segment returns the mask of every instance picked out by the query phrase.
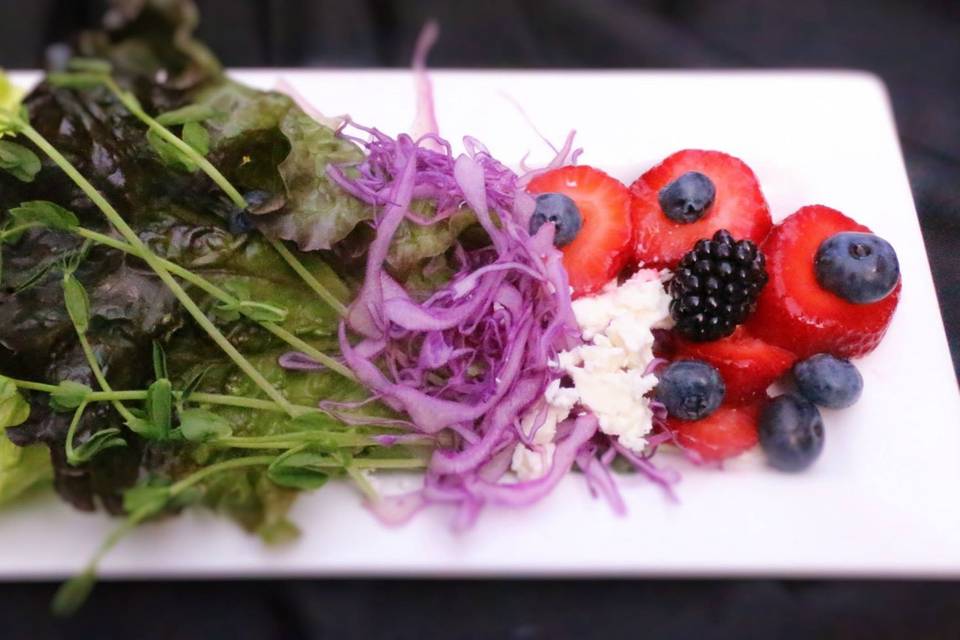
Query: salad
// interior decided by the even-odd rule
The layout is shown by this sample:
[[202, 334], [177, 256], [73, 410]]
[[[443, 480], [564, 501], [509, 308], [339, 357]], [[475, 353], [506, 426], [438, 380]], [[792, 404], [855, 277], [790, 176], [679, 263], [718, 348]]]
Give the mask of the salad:
[[[715, 465], [759, 445], [771, 466], [789, 472], [808, 468], [824, 446], [824, 423], [817, 407], [843, 408], [856, 402], [864, 383], [851, 359], [875, 349], [893, 316], [902, 283], [891, 244], [833, 208], [808, 205], [775, 225], [757, 179], [745, 162], [720, 151], [679, 150], [626, 186], [597, 168], [577, 164], [572, 133], [548, 166], [516, 172], [471, 137], [458, 150], [438, 133], [423, 63], [434, 30], [424, 32], [415, 66], [421, 101], [414, 133], [393, 136], [347, 117], [325, 118], [291, 91], [260, 92], [229, 79], [208, 49], [191, 37], [198, 16], [191, 2], [116, 2], [105, 30], [84, 33], [28, 95], [0, 75], [0, 482], [0, 506], [35, 488], [52, 485], [59, 497], [80, 510], [106, 509], [120, 522], [84, 571], [59, 590], [54, 610], [68, 614], [87, 598], [101, 558], [138, 524], [200, 506], [223, 514], [270, 543], [288, 542], [299, 533], [286, 514], [300, 492], [318, 490], [333, 477], [351, 481], [375, 518], [398, 526], [428, 507], [448, 509], [454, 530], [469, 528], [486, 508], [525, 507], [542, 499], [573, 470], [618, 513], [626, 511], [615, 476], [640, 473], [671, 496], [680, 475], [654, 456], [667, 447], [698, 464]], [[400, 495], [379, 491], [377, 478], [399, 472], [420, 474], [420, 488]], [[794, 390], [771, 398], [767, 390], [786, 379]]]

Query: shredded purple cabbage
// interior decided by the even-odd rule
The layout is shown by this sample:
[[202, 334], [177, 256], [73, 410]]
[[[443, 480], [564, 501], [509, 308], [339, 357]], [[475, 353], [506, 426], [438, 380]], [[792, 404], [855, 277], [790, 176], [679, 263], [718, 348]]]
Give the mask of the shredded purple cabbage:
[[[602, 495], [619, 515], [627, 510], [609, 468], [619, 454], [670, 494], [678, 476], [654, 466], [648, 459], [671, 436], [664, 428], [652, 437], [648, 455], [637, 455], [598, 431], [597, 417], [585, 412], [558, 425], [552, 466], [541, 478], [522, 482], [504, 482], [517, 443], [535, 447], [520, 427], [522, 416], [543, 402], [545, 387], [561, 374], [549, 364], [580, 341], [560, 252], [553, 245], [553, 226], [546, 225], [532, 238], [527, 231], [535, 203], [524, 187], [536, 175], [575, 161], [581, 150], [573, 148], [573, 131], [548, 165], [517, 176], [474, 138], [464, 138], [465, 153], [455, 155], [449, 142], [438, 135], [430, 80], [425, 71], [426, 54], [438, 34], [432, 23], [420, 35], [413, 63], [418, 96], [415, 136], [401, 135], [396, 138], [347, 120], [337, 133], [364, 148], [365, 157], [357, 166], [327, 166], [328, 176], [351, 195], [377, 208], [374, 239], [367, 249], [365, 280], [338, 331], [342, 360], [373, 395], [368, 401], [356, 403], [323, 402], [319, 408], [348, 423], [398, 427], [409, 434], [375, 436], [378, 445], [390, 447], [427, 435], [444, 444], [431, 456], [421, 489], [404, 495], [385, 497], [368, 506], [385, 524], [400, 525], [431, 504], [446, 504], [455, 508], [454, 529], [471, 527], [486, 504], [523, 507], [546, 497], [576, 463], [594, 495]], [[480, 249], [453, 248], [457, 270], [451, 281], [424, 300], [417, 299], [389, 274], [384, 261], [401, 222], [424, 226], [440, 222], [465, 209], [472, 211], [490, 239], [490, 246]], [[375, 399], [407, 415], [410, 420], [358, 417], [351, 411]], [[283, 367], [306, 372], [322, 367], [304, 354], [293, 352], [281, 357]], [[436, 214], [426, 220], [411, 209], [411, 202], [423, 199], [436, 202]], [[662, 425], [664, 407], [651, 402], [656, 422]], [[546, 413], [540, 410], [533, 434]]]
[[[431, 20], [423, 28], [416, 42], [413, 59], [413, 72], [417, 98], [415, 119], [410, 131], [416, 139], [428, 134], [439, 134], [433, 95], [432, 82], [426, 70], [426, 60], [430, 50], [439, 36], [439, 27], [436, 21]], [[440, 151], [440, 146], [432, 139], [428, 139], [423, 142], [425, 147], [436, 151]]]
[[[448, 142], [429, 132], [416, 141], [404, 134], [395, 139], [376, 130], [352, 125], [369, 139], [351, 138], [366, 151], [364, 161], [352, 167], [330, 166], [329, 176], [351, 194], [379, 209], [374, 223], [376, 234], [366, 255], [366, 278], [338, 331], [343, 360], [378, 399], [409, 416], [414, 430], [422, 434], [448, 433], [454, 445], [437, 449], [430, 460], [422, 495], [426, 503], [450, 503], [458, 509], [455, 527], [469, 526], [485, 504], [527, 505], [545, 495], [574, 464], [581, 446], [597, 431], [594, 417], [582, 417], [570, 422], [569, 433], [558, 443], [552, 470], [536, 482], [501, 483], [509, 467], [510, 455], [521, 438], [520, 418], [542, 398], [546, 386], [559, 374], [550, 368], [558, 353], [577, 344], [579, 332], [571, 306], [568, 281], [549, 224], [531, 238], [525, 226], [534, 205], [520, 183], [520, 178], [497, 160], [476, 140], [465, 139], [465, 153], [455, 156]], [[468, 207], [490, 238], [490, 246], [480, 249], [456, 248], [457, 271], [450, 282], [422, 302], [414, 298], [386, 272], [385, 261], [390, 244], [401, 222], [432, 224]], [[436, 201], [437, 214], [428, 221], [411, 214], [410, 203], [420, 197]], [[374, 509], [388, 511], [391, 519], [397, 505], [382, 505]], [[288, 357], [288, 364], [304, 366], [298, 358]]]

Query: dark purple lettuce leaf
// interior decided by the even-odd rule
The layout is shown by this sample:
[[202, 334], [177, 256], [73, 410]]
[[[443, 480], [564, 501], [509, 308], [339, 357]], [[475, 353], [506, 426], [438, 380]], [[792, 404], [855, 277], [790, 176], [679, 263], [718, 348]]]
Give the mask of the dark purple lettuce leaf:
[[189, 90], [216, 79], [222, 72], [220, 63], [207, 47], [192, 37], [200, 19], [197, 8], [192, 0], [111, 0], [109, 9], [103, 19], [101, 29], [79, 33], [74, 47], [79, 55], [107, 59], [121, 76], [146, 82], [160, 90]]
[[348, 195], [326, 175], [328, 164], [349, 164], [358, 162], [363, 155], [355, 145], [335, 134], [334, 130], [310, 117], [288, 96], [273, 92], [260, 92], [233, 82], [224, 82], [196, 96], [196, 102], [212, 108], [225, 116], [208, 122], [212, 134], [213, 158], [219, 168], [233, 181], [248, 190], [259, 189], [282, 195], [285, 207], [254, 216], [258, 228], [271, 237], [294, 241], [302, 251], [328, 250], [343, 239], [361, 222], [372, 219], [374, 209]]

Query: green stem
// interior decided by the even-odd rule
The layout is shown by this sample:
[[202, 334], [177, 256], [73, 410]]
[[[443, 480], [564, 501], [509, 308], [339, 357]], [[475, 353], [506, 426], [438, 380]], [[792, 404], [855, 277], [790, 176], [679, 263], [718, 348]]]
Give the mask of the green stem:
[[[108, 88], [128, 110], [145, 124], [148, 128], [194, 161], [222, 190], [238, 208], [245, 209], [248, 205], [245, 199], [223, 174], [199, 152], [158, 122], [143, 110], [138, 101], [128, 92], [122, 90], [111, 77], [105, 77], [104, 82]], [[325, 301], [329, 304], [341, 315], [345, 315], [346, 307], [321, 284], [313, 276], [292, 253], [287, 250], [279, 240], [270, 239], [271, 244], [295, 272]]]
[[85, 399], [77, 408], [71, 421], [66, 435], [65, 450], [68, 462], [74, 459], [75, 454], [73, 444], [75, 434], [82, 416], [89, 402]]
[[214, 446], [245, 449], [285, 449], [316, 441], [333, 444], [342, 448], [372, 446], [377, 442], [369, 436], [350, 433], [317, 431], [319, 432], [296, 432], [279, 434], [271, 436], [256, 436], [252, 437], [234, 436], [217, 439], [209, 443]]
[[[331, 370], [352, 381], [357, 381], [352, 371], [337, 360], [322, 352], [275, 323], [260, 320], [258, 324], [284, 342], [297, 349]], [[196, 273], [173, 262], [158, 257], [162, 265], [171, 273], [197, 287], [218, 300], [229, 305], [237, 304], [238, 300], [230, 294]], [[82, 227], [74, 230], [79, 236], [132, 255], [139, 256], [135, 248], [126, 243], [106, 235]]]
[[42, 223], [35, 222], [31, 223], [27, 223], [9, 228], [0, 231], [0, 242], [2, 242], [5, 237], [12, 236], [30, 229], [33, 228], [43, 226]]
[[[209, 393], [195, 392], [190, 396], [190, 400], [199, 404], [210, 404], [246, 408], [279, 413], [285, 412], [284, 408], [271, 401], [260, 399]], [[88, 395], [87, 402], [93, 402], [119, 400], [144, 400], [147, 394], [145, 390], [130, 390], [118, 391], [114, 390], [109, 392], [93, 392]], [[12, 378], [7, 378], [19, 388], [47, 393], [54, 393], [60, 388], [55, 385]], [[297, 416], [309, 413], [324, 413], [318, 408], [305, 405], [292, 404], [291, 407]], [[352, 417], [362, 421], [365, 417], [357, 415]]]
[[[203, 404], [216, 404], [237, 407], [249, 408], [273, 412], [284, 412], [285, 409], [270, 401], [239, 396], [232, 396], [195, 392], [190, 396], [190, 400]], [[294, 416], [301, 414], [300, 408], [290, 404]]]
[[347, 466], [346, 471], [358, 488], [371, 503], [375, 503], [380, 501], [380, 495], [361, 471], [352, 464]]
[[352, 461], [351, 465], [358, 469], [416, 469], [425, 468], [428, 463], [424, 460], [413, 458], [384, 458], [380, 459], [372, 458], [357, 458]]
[[58, 390], [58, 386], [49, 384], [29, 381], [12, 378], [7, 378], [12, 382], [13, 382], [17, 388], [29, 390], [38, 391], [46, 393], [52, 393]]
[[[82, 572], [66, 583], [59, 589], [53, 603], [54, 612], [60, 615], [68, 615], [74, 612], [86, 598], [93, 585], [99, 565], [105, 556], [127, 535], [146, 519], [157, 513], [155, 505], [147, 505], [131, 513], [101, 544]], [[275, 458], [274, 456], [258, 456], [260, 457], [239, 458], [205, 468], [170, 486], [170, 495], [171, 499], [209, 475], [225, 470], [257, 465], [261, 466], [270, 464]]]
[[354, 382], [359, 382], [354, 373], [347, 367], [333, 358], [317, 349], [274, 323], [265, 322], [261, 324], [264, 328], [281, 340], [294, 347], [315, 361], [340, 375], [345, 378]]
[[287, 399], [240, 353], [208, 318], [154, 254], [147, 248], [136, 233], [106, 199], [96, 189], [66, 158], [29, 124], [24, 123], [22, 133], [29, 139], [69, 176], [103, 213], [120, 234], [138, 251], [138, 255], [144, 260], [170, 290], [194, 319], [206, 332], [210, 337], [257, 386], [289, 414], [293, 415], [292, 407]]
[[91, 560], [86, 571], [95, 571], [97, 567], [103, 558], [120, 540], [144, 520], [155, 513], [155, 509], [151, 508], [143, 508], [130, 514], [124, 522], [108, 536]]
[[199, 470], [187, 477], [175, 483], [170, 486], [170, 496], [174, 497], [209, 476], [223, 471], [254, 466], [267, 466], [274, 462], [277, 456], [267, 455], [236, 458], [214, 464]]
[[345, 316], [347, 311], [346, 306], [315, 278], [297, 258], [281, 241], [274, 239], [268, 239], [271, 245], [284, 260], [316, 294], [334, 309], [340, 316]]
[[223, 191], [238, 208], [243, 209], [248, 206], [244, 198], [220, 171], [202, 155], [168, 129], [159, 123], [143, 110], [138, 101], [128, 92], [122, 90], [113, 79], [108, 76], [103, 79], [106, 86], [128, 110], [162, 138], [193, 160]]
[[108, 392], [92, 392], [87, 397], [87, 402], [115, 401], [134, 401], [147, 399], [147, 391], [120, 391], [112, 390]]
[[[105, 376], [101, 367], [84, 332], [77, 328], [76, 332], [83, 352], [96, 380], [103, 391], [112, 395], [113, 391]], [[137, 419], [117, 398], [111, 398], [109, 401], [115, 409], [127, 423], [131, 423]]]

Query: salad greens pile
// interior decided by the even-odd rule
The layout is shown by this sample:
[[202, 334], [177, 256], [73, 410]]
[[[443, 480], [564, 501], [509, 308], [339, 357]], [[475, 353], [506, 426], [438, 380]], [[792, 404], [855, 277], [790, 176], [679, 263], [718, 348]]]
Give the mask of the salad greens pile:
[[[97, 561], [126, 531], [141, 522], [198, 502], [228, 515], [269, 541], [283, 541], [297, 533], [285, 515], [298, 490], [317, 488], [334, 476], [349, 476], [372, 501], [377, 498], [365, 475], [368, 470], [423, 468], [438, 437], [412, 435], [393, 426], [397, 413], [371, 397], [340, 359], [336, 327], [361, 283], [359, 267], [375, 208], [349, 195], [328, 176], [327, 165], [356, 163], [363, 155], [354, 143], [336, 134], [337, 122], [317, 122], [286, 95], [253, 90], [225, 78], [214, 56], [191, 36], [197, 13], [189, 0], [116, 1], [103, 30], [79, 35], [71, 59], [62, 61], [25, 97], [0, 74], [0, 423], [0, 503], [51, 479], [59, 496], [81, 510], [105, 509], [126, 518], [83, 575], [62, 590], [56, 606], [66, 612], [79, 604], [91, 586]], [[442, 272], [443, 257], [470, 222], [466, 215], [438, 226], [407, 228], [390, 250], [398, 279]], [[289, 351], [310, 362], [309, 372], [280, 366]], [[342, 407], [335, 412], [318, 409], [320, 400]], [[429, 215], [429, 201], [417, 203]]]
[[[44, 81], [25, 97], [0, 75], [0, 427], [0, 501], [51, 479], [60, 497], [82, 510], [104, 509], [123, 518], [81, 574], [64, 585], [53, 602], [56, 612], [71, 612], [88, 596], [101, 558], [138, 524], [199, 504], [231, 517], [269, 542], [286, 541], [298, 533], [286, 515], [299, 491], [318, 489], [335, 476], [351, 480], [383, 523], [402, 523], [430, 504], [453, 508], [453, 528], [469, 528], [487, 505], [523, 507], [541, 500], [576, 465], [590, 486], [622, 509], [608, 470], [618, 452], [589, 410], [556, 421], [550, 466], [541, 477], [518, 480], [509, 473], [513, 452], [533, 441], [520, 425], [533, 419], [533, 432], [547, 421], [546, 389], [560, 382], [559, 355], [581, 343], [562, 254], [554, 244], [554, 224], [529, 231], [535, 202], [525, 188], [535, 171], [519, 176], [469, 136], [458, 155], [432, 124], [417, 139], [313, 115], [287, 95], [250, 89], [227, 78], [209, 51], [191, 37], [197, 14], [190, 0], [115, 0], [103, 30], [79, 35], [72, 55], [53, 61]], [[423, 469], [421, 488], [401, 495], [379, 496], [367, 476], [370, 471]], [[574, 160], [570, 138], [549, 167]], [[428, 36], [418, 48], [416, 67], [422, 70]], [[650, 475], [650, 465], [637, 458], [631, 466]]]

